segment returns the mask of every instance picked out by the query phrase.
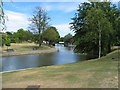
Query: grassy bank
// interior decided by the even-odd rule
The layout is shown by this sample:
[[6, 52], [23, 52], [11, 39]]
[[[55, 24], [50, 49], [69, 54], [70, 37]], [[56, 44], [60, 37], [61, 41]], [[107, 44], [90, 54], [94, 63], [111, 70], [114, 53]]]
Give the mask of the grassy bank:
[[43, 88], [81, 88], [117, 88], [118, 86], [118, 51], [116, 50], [106, 56], [101, 58], [102, 59], [95, 59], [87, 61], [83, 61], [75, 63], [68, 64], [62, 65], [49, 66], [36, 68], [32, 69], [28, 69], [19, 71], [7, 72], [2, 74], [3, 76], [3, 88], [25, 88], [29, 85], [40, 85], [42, 89]]
[[[29, 51], [33, 50], [34, 47], [38, 47], [38, 44], [32, 43], [11, 43], [11, 46], [7, 49], [14, 49], [14, 51]], [[49, 49], [51, 47], [43, 45], [37, 50], [42, 50]], [[7, 46], [4, 46], [2, 49], [2, 50], [4, 53], [7, 48]]]

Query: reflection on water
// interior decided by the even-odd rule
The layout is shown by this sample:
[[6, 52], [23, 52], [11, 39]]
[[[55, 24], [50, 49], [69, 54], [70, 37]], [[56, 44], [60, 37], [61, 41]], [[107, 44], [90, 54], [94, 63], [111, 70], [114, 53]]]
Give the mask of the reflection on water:
[[39, 67], [44, 66], [57, 65], [70, 63], [77, 62], [81, 60], [85, 60], [86, 59], [85, 57], [87, 56], [83, 55], [77, 54], [74, 53], [72, 48], [65, 47], [62, 45], [56, 45], [56, 47], [59, 51], [54, 53], [44, 54], [39, 54], [29, 55], [19, 56], [3, 57], [2, 60], [2, 71], [8, 71], [22, 69], [28, 68]]

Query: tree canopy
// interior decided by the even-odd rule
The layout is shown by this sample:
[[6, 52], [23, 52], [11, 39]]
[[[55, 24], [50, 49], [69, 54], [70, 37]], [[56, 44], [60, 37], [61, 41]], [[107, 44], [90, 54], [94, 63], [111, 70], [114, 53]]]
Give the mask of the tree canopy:
[[33, 36], [32, 32], [28, 31], [25, 31], [24, 29], [20, 29], [16, 32], [15, 32], [11, 38], [15, 38], [19, 41], [16, 42], [21, 42], [25, 41], [32, 40]]
[[[71, 27], [71, 28], [74, 32], [75, 30], [75, 35], [74, 39], [76, 46], [75, 51], [80, 52], [85, 52], [90, 53], [97, 54], [97, 58], [98, 57], [99, 49], [102, 53], [100, 54], [105, 55], [111, 51], [111, 46], [116, 45], [114, 44], [118, 41], [117, 38], [119, 37], [118, 32], [119, 31], [118, 26], [118, 22], [119, 22], [118, 18], [120, 13], [118, 9], [115, 5], [111, 4], [111, 2], [94, 2], [86, 3], [87, 2], [80, 4], [76, 14], [75, 12], [75, 15], [73, 19], [72, 17], [73, 22], [69, 24], [73, 25]], [[100, 49], [101, 47], [101, 51]]]
[[66, 46], [69, 44], [73, 43], [72, 42], [73, 37], [72, 34], [68, 33], [70, 34], [65, 35], [64, 38], [64, 42]]
[[56, 28], [52, 26], [53, 27], [48, 27], [43, 33], [43, 37], [45, 41], [49, 41], [49, 44], [54, 44], [52, 43], [58, 42], [58, 41], [60, 37], [60, 36]]
[[43, 41], [42, 33], [45, 31], [48, 25], [49, 19], [50, 19], [47, 15], [46, 9], [45, 11], [44, 9], [40, 7], [36, 7], [35, 11], [34, 12], [33, 17], [29, 20], [33, 23], [31, 23], [29, 28], [31, 31], [32, 29], [34, 33], [38, 34], [38, 38], [40, 39], [36, 39], [39, 41], [37, 41], [39, 45], [39, 47], [40, 47]]

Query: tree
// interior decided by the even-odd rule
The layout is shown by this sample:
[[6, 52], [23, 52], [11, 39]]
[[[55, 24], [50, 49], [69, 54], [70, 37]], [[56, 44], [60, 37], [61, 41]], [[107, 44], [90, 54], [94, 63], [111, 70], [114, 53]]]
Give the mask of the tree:
[[12, 35], [12, 33], [10, 32], [6, 32], [7, 35]]
[[[89, 41], [88, 45], [93, 41], [94, 41], [92, 46], [96, 45], [96, 47], [98, 47], [99, 54], [98, 55], [100, 59], [101, 55], [105, 55], [106, 55], [108, 51], [107, 52], [108, 48], [108, 44], [110, 43], [107, 43], [110, 38], [110, 34], [112, 36], [113, 31], [111, 23], [110, 23], [106, 17], [106, 14], [100, 9], [94, 8], [90, 8], [92, 9], [88, 10], [88, 14], [87, 15], [85, 18], [85, 29], [87, 32], [85, 33], [85, 37], [83, 37], [88, 39], [87, 41], [86, 39], [84, 40], [85, 42]], [[91, 50], [93, 49], [92, 47]], [[90, 45], [89, 47], [91, 47]], [[101, 53], [102, 51], [102, 54]]]
[[39, 42], [38, 43], [39, 39], [38, 36], [39, 38], [39, 34], [33, 34], [33, 39], [34, 43], [38, 44]]
[[64, 42], [64, 37], [60, 37], [59, 40], [59, 42]]
[[5, 41], [7, 37], [8, 36], [4, 33], [0, 33], [0, 46], [4, 46], [5, 45]]
[[47, 12], [43, 9], [41, 7], [37, 7], [35, 11], [34, 12], [33, 17], [29, 20], [32, 22], [29, 28], [39, 35], [38, 37], [39, 39], [38, 38], [39, 47], [40, 47], [43, 41], [43, 37], [42, 34], [46, 29], [48, 25], [48, 22], [50, 18], [47, 16]]
[[6, 37], [5, 44], [7, 46], [7, 50], [10, 45], [11, 47], [10, 41], [10, 40], [11, 39], [7, 38]]
[[21, 42], [25, 41], [32, 40], [33, 36], [32, 32], [28, 31], [26, 31], [23, 29], [19, 29], [18, 31], [14, 33], [11, 37], [11, 41], [16, 42]]
[[[108, 21], [107, 26], [105, 25], [101, 28], [105, 28], [105, 26], [110, 28], [111, 30], [112, 28], [112, 34], [109, 33], [107, 37], [105, 36], [101, 36], [106, 38], [104, 39], [103, 39], [102, 43], [104, 46], [106, 42], [106, 45], [108, 45], [106, 49], [104, 47], [104, 51], [103, 49], [102, 53], [104, 56], [106, 52], [107, 53], [111, 51], [111, 46], [112, 46], [118, 41], [116, 41], [116, 37], [120, 36], [116, 33], [119, 31], [118, 28], [118, 23], [117, 25], [118, 21], [117, 19], [119, 16], [119, 12], [115, 5], [111, 4], [111, 2], [92, 2], [88, 3], [82, 3], [79, 7], [77, 11], [79, 12], [76, 13], [74, 18], [72, 18], [73, 22], [69, 24], [73, 25], [71, 27], [71, 29], [76, 33], [74, 37], [74, 39], [76, 46], [75, 51], [80, 52], [87, 52], [96, 53], [96, 50], [97, 52], [99, 48], [98, 46], [98, 42], [95, 41], [100, 41], [97, 39], [100, 39], [97, 36], [101, 35], [99, 34], [100, 35], [91, 32], [92, 30], [95, 31], [98, 25], [98, 22], [96, 26], [95, 22], [96, 24], [96, 18], [95, 21], [93, 21], [94, 19], [98, 14], [97, 15], [93, 12], [95, 14], [90, 13], [89, 10], [93, 9], [91, 8], [101, 9], [95, 12], [98, 12], [103, 11], [104, 15], [106, 15], [106, 20], [105, 17], [102, 23], [101, 21], [101, 25], [104, 21], [104, 23]], [[86, 17], [89, 17], [88, 14], [90, 15], [90, 14], [94, 15], [91, 17], [92, 22], [91, 25], [88, 23], [91, 23], [87, 21], [91, 20], [87, 18], [87, 19], [86, 21]], [[107, 29], [109, 31], [107, 28], [106, 30], [102, 30], [106, 32], [105, 33], [107, 33]], [[87, 28], [91, 26], [91, 29]], [[96, 37], [97, 37], [98, 38], [94, 38]], [[98, 56], [98, 51], [97, 54]], [[100, 21], [99, 19], [98, 21]], [[106, 34], [102, 34], [104, 35]]]
[[67, 45], [72, 43], [72, 39], [73, 37], [70, 33], [64, 36], [64, 42], [66, 46], [67, 46]]
[[43, 36], [44, 40], [49, 41], [49, 43], [50, 45], [55, 43], [58, 42], [60, 37], [58, 32], [56, 28], [54, 27], [49, 27], [44, 31]]

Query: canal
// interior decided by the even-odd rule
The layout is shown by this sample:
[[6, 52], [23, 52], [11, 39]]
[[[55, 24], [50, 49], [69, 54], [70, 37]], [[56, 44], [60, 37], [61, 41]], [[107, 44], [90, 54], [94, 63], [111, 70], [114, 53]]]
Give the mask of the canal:
[[11, 71], [23, 69], [30, 68], [32, 68], [46, 66], [57, 65], [71, 63], [78, 62], [82, 60], [85, 60], [86, 58], [86, 56], [84, 55], [78, 54], [73, 52], [73, 48], [67, 47], [62, 46], [64, 45], [57, 45], [55, 46], [58, 50], [58, 52], [46, 54], [36, 54], [30, 55], [16, 56], [4, 57], [1, 59], [0, 60], [2, 60], [2, 69], [3, 73], [5, 71]]

